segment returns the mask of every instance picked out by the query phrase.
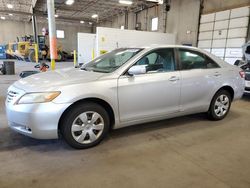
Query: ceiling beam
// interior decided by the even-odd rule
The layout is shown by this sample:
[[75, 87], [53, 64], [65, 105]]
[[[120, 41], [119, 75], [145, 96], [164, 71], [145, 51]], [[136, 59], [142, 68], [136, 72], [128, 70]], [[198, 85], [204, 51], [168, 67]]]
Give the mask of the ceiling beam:
[[30, 16], [33, 14], [29, 12], [16, 11], [12, 10], [0, 10], [1, 14], [2, 13], [10, 14], [8, 13], [19, 15], [25, 15]]
[[[90, 22], [94, 23], [96, 22], [90, 19], [75, 18], [71, 18], [62, 16], [58, 16], [60, 17], [56, 18], [56, 20], [66, 21], [70, 22], [74, 21], [72, 22], [78, 22], [78, 23], [82, 20], [87, 21], [85, 22]], [[35, 10], [34, 13], [37, 17], [47, 18], [47, 12], [46, 12]]]

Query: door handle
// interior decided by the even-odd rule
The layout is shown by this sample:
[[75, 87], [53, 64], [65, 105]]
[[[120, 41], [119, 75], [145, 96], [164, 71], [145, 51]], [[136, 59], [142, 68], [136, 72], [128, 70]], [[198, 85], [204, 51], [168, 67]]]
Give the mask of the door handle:
[[222, 75], [218, 72], [216, 72], [215, 71], [214, 76], [219, 77], [217, 76], [221, 76]]
[[180, 79], [176, 76], [173, 76], [169, 78], [169, 81], [176, 81]]

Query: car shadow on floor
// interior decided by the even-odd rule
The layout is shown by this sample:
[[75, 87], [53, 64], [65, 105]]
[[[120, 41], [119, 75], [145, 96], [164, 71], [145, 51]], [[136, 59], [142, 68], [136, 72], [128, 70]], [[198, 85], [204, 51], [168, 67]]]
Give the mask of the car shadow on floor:
[[0, 140], [0, 152], [3, 151], [10, 150], [14, 150], [26, 147], [37, 147], [40, 151], [47, 150], [45, 151], [53, 150], [70, 149], [70, 147], [60, 139], [56, 139], [44, 140], [34, 139], [20, 134], [13, 131], [9, 128], [3, 128], [1, 129], [0, 130], [1, 135]]
[[244, 94], [242, 98], [243, 101], [247, 101], [250, 102], [250, 94]]
[[232, 110], [231, 110], [228, 115], [224, 120], [218, 121], [213, 121], [208, 119], [207, 114], [203, 113], [185, 116], [173, 118], [165, 120], [136, 125], [123, 128], [111, 131], [110, 136], [113, 139], [135, 135], [144, 134], [148, 132], [158, 132], [160, 135], [163, 130], [165, 133], [165, 137], [166, 135], [171, 136], [177, 136], [178, 134], [182, 134], [186, 132], [189, 132], [199, 130], [203, 130], [217, 126], [219, 126], [223, 123], [228, 122], [232, 120], [240, 117], [240, 114]]
[[[115, 140], [130, 137], [135, 135], [150, 134], [153, 136], [156, 134], [160, 137], [176, 136], [187, 132], [212, 128], [221, 124], [221, 121], [208, 121], [206, 114], [196, 114], [192, 115], [174, 118], [161, 121], [154, 122], [136, 125], [123, 128], [111, 131], [107, 138], [100, 144], [103, 146], [109, 142], [115, 142]], [[1, 136], [0, 139], [0, 151], [8, 151], [15, 150], [23, 148], [28, 148], [35, 151], [42, 152], [64, 150], [75, 150], [67, 145], [62, 139], [50, 140], [39, 140], [24, 136], [18, 133], [14, 132], [8, 128], [2, 128], [0, 131]], [[237, 112], [231, 111], [230, 113], [224, 121], [230, 121], [240, 116]], [[164, 131], [164, 134], [161, 132]]]

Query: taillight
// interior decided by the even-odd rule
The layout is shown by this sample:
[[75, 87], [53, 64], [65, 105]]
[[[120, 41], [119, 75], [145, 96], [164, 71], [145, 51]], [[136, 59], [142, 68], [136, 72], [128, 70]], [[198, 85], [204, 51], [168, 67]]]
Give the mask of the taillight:
[[245, 78], [245, 72], [244, 71], [240, 71], [239, 73], [241, 77], [241, 78]]

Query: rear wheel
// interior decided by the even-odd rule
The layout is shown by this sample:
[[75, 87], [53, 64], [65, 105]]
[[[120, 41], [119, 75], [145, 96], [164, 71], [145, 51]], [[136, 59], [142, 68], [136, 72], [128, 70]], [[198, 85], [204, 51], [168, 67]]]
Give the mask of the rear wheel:
[[74, 106], [63, 118], [61, 126], [61, 130], [63, 137], [68, 144], [73, 147], [77, 149], [84, 149], [95, 146], [101, 142], [106, 135], [109, 129], [110, 123], [108, 114], [105, 109], [101, 106], [95, 103], [82, 103], [82, 104]]
[[231, 96], [229, 92], [225, 90], [221, 90], [216, 93], [211, 102], [210, 107], [208, 113], [210, 119], [215, 120], [220, 120], [224, 118], [225, 118], [229, 111], [231, 106]]

